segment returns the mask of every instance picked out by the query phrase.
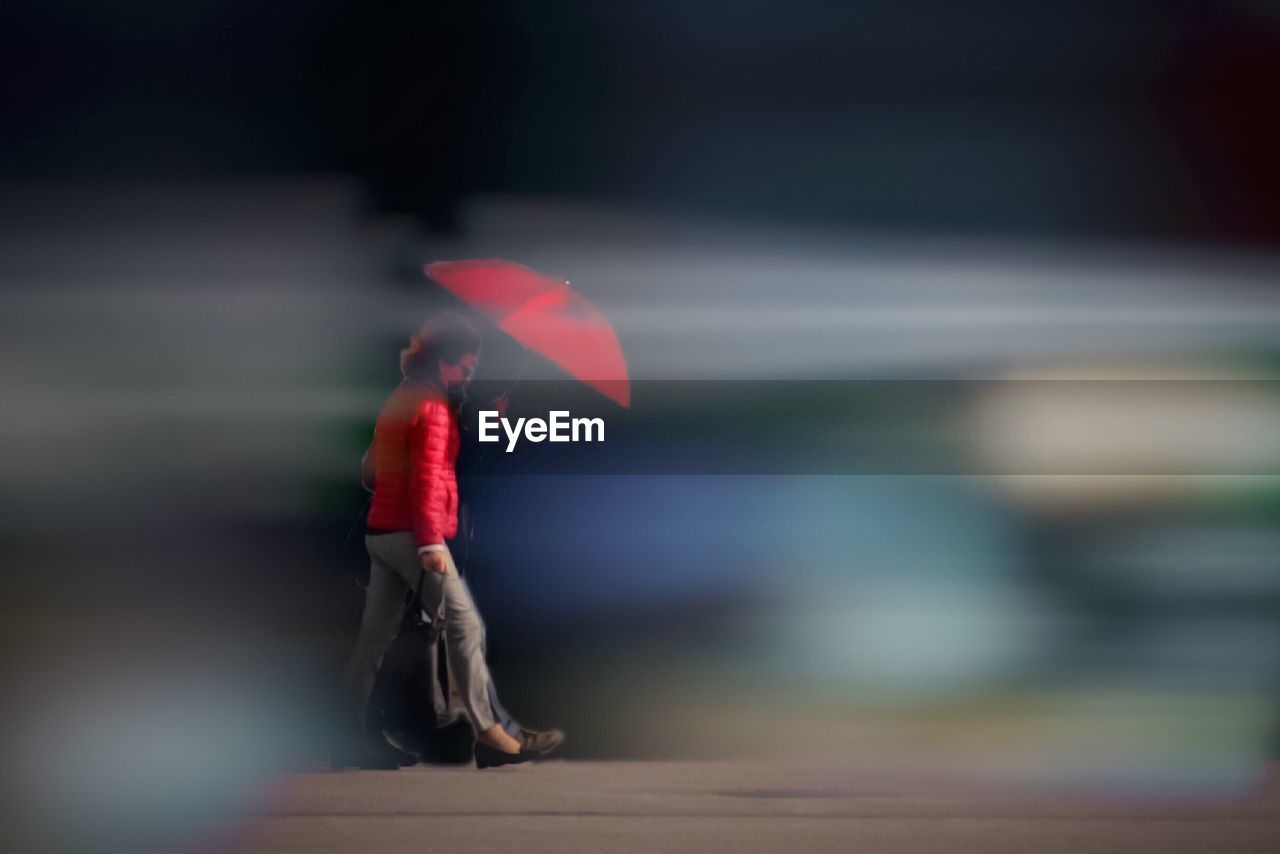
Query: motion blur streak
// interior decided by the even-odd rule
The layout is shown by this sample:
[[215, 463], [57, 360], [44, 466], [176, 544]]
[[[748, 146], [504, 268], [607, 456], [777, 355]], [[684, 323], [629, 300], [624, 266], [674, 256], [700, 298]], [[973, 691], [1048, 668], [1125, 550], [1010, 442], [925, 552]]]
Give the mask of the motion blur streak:
[[[395, 349], [440, 297], [417, 275], [424, 260], [502, 254], [572, 281], [615, 322], [638, 379], [978, 378], [962, 419], [936, 425], [960, 459], [999, 460], [1007, 474], [986, 476], [465, 477], [477, 529], [467, 559], [508, 703], [571, 729], [576, 756], [738, 756], [772, 750], [906, 772], [1144, 792], [1235, 791], [1259, 781], [1274, 747], [1280, 665], [1279, 487], [1271, 476], [1024, 475], [1044, 455], [1076, 455], [1106, 472], [1112, 457], [1229, 453], [1232, 466], [1275, 463], [1275, 400], [1231, 394], [1231, 379], [1272, 379], [1280, 322], [1276, 259], [1260, 254], [913, 238], [856, 231], [766, 229], [550, 203], [474, 199], [459, 235], [423, 237], [401, 220], [363, 217], [358, 191], [341, 181], [311, 181], [215, 188], [16, 187], [2, 215], [4, 444], [7, 657], [15, 667], [8, 754], [32, 834], [74, 805], [93, 820], [59, 831], [69, 844], [148, 845], [235, 833], [233, 817], [265, 797], [269, 772], [320, 758], [335, 673], [358, 619], [360, 547], [341, 543], [361, 500], [355, 474], [379, 400], [395, 384]], [[1163, 402], [1055, 395], [1052, 378], [1221, 379], [1224, 393]], [[511, 379], [519, 361], [495, 339], [481, 362], [486, 379]], [[776, 412], [762, 399], [752, 417], [804, 436], [798, 411]], [[529, 378], [557, 377], [549, 364], [532, 364]]]
[[[951, 0], [649, 0], [643, 3], [15, 0], [0, 8], [0, 588], [4, 852], [226, 850], [299, 779], [306, 791], [279, 845], [452, 846], [479, 825], [557, 850], [619, 840], [650, 848], [783, 848], [936, 847], [1077, 849], [1264, 850], [1275, 829], [1280, 692], [1280, 8], [1261, 0], [962, 2]], [[458, 301], [422, 277], [426, 262], [500, 257], [568, 281], [616, 328], [635, 394], [626, 411], [567, 377], [487, 327], [477, 378], [515, 387], [509, 417], [542, 416], [553, 407], [606, 418], [608, 442], [481, 451], [468, 437], [459, 468], [468, 537], [454, 543], [486, 621], [490, 663], [505, 704], [528, 725], [564, 727], [566, 764], [503, 777], [474, 774], [432, 813], [371, 823], [389, 791], [414, 809], [464, 772], [272, 776], [326, 767], [340, 672], [358, 626], [366, 576], [359, 469], [380, 404], [399, 381], [396, 353], [427, 315]], [[696, 785], [651, 786], [668, 768], [576, 759], [751, 757], [769, 753], [729, 799], [720, 765], [695, 763]], [[875, 800], [897, 774], [975, 795], [971, 822], [946, 798]], [[1020, 824], [983, 791], [1048, 790]], [[413, 656], [411, 629], [390, 655], [384, 694], [408, 708], [397, 667]], [[1090, 807], [1059, 812], [1067, 791], [1137, 818], [1121, 828]], [[1257, 792], [1261, 805], [1220, 817], [1218, 798]], [[1127, 804], [1172, 794], [1159, 821]], [[817, 774], [783, 775], [778, 754]], [[582, 802], [627, 813], [586, 817]]]

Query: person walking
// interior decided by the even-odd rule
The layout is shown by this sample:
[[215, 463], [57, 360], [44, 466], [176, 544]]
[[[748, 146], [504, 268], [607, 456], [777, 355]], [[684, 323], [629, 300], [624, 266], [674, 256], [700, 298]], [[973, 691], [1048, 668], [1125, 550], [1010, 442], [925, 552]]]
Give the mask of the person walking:
[[409, 591], [416, 591], [424, 611], [442, 625], [447, 660], [461, 703], [475, 735], [474, 757], [479, 768], [526, 762], [544, 757], [564, 742], [561, 730], [535, 731], [511, 722], [499, 704], [485, 657], [485, 629], [465, 580], [460, 576], [447, 543], [458, 532], [458, 492], [455, 465], [460, 445], [458, 409], [478, 362], [481, 338], [474, 324], [457, 314], [445, 313], [427, 322], [401, 353], [402, 384], [387, 398], [378, 417], [372, 449], [373, 495], [367, 519], [365, 543], [371, 560], [370, 579], [358, 638], [343, 675], [358, 730], [355, 738], [333, 756], [334, 766], [393, 767], [387, 751], [370, 742], [366, 722], [368, 703], [383, 657], [399, 632]]

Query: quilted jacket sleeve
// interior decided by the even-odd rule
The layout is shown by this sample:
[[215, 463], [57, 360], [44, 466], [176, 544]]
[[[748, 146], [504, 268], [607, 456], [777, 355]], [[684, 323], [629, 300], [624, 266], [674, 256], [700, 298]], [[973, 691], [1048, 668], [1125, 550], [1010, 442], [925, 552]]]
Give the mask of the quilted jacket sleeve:
[[444, 402], [428, 400], [420, 406], [412, 422], [410, 434], [410, 484], [414, 534], [417, 546], [442, 544], [445, 540], [446, 520], [449, 507], [448, 484], [449, 463], [447, 458], [450, 424], [448, 407]]

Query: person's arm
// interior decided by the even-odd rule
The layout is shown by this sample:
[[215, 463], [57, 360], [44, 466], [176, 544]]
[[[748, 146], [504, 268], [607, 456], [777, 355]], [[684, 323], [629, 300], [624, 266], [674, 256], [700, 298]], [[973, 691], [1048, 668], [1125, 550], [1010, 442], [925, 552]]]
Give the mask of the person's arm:
[[411, 432], [411, 465], [410, 480], [414, 535], [423, 567], [441, 573], [447, 572], [447, 563], [444, 558], [444, 530], [449, 498], [445, 480], [450, 420], [448, 405], [439, 401], [427, 401], [421, 406], [412, 423]]

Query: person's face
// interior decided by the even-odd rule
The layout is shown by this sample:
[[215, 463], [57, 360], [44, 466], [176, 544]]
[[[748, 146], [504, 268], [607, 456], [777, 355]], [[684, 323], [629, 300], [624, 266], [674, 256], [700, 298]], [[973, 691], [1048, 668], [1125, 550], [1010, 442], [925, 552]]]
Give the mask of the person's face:
[[465, 386], [469, 383], [478, 364], [478, 357], [474, 354], [465, 354], [456, 362], [451, 362], [441, 359], [438, 364], [441, 382], [447, 387], [452, 385]]

